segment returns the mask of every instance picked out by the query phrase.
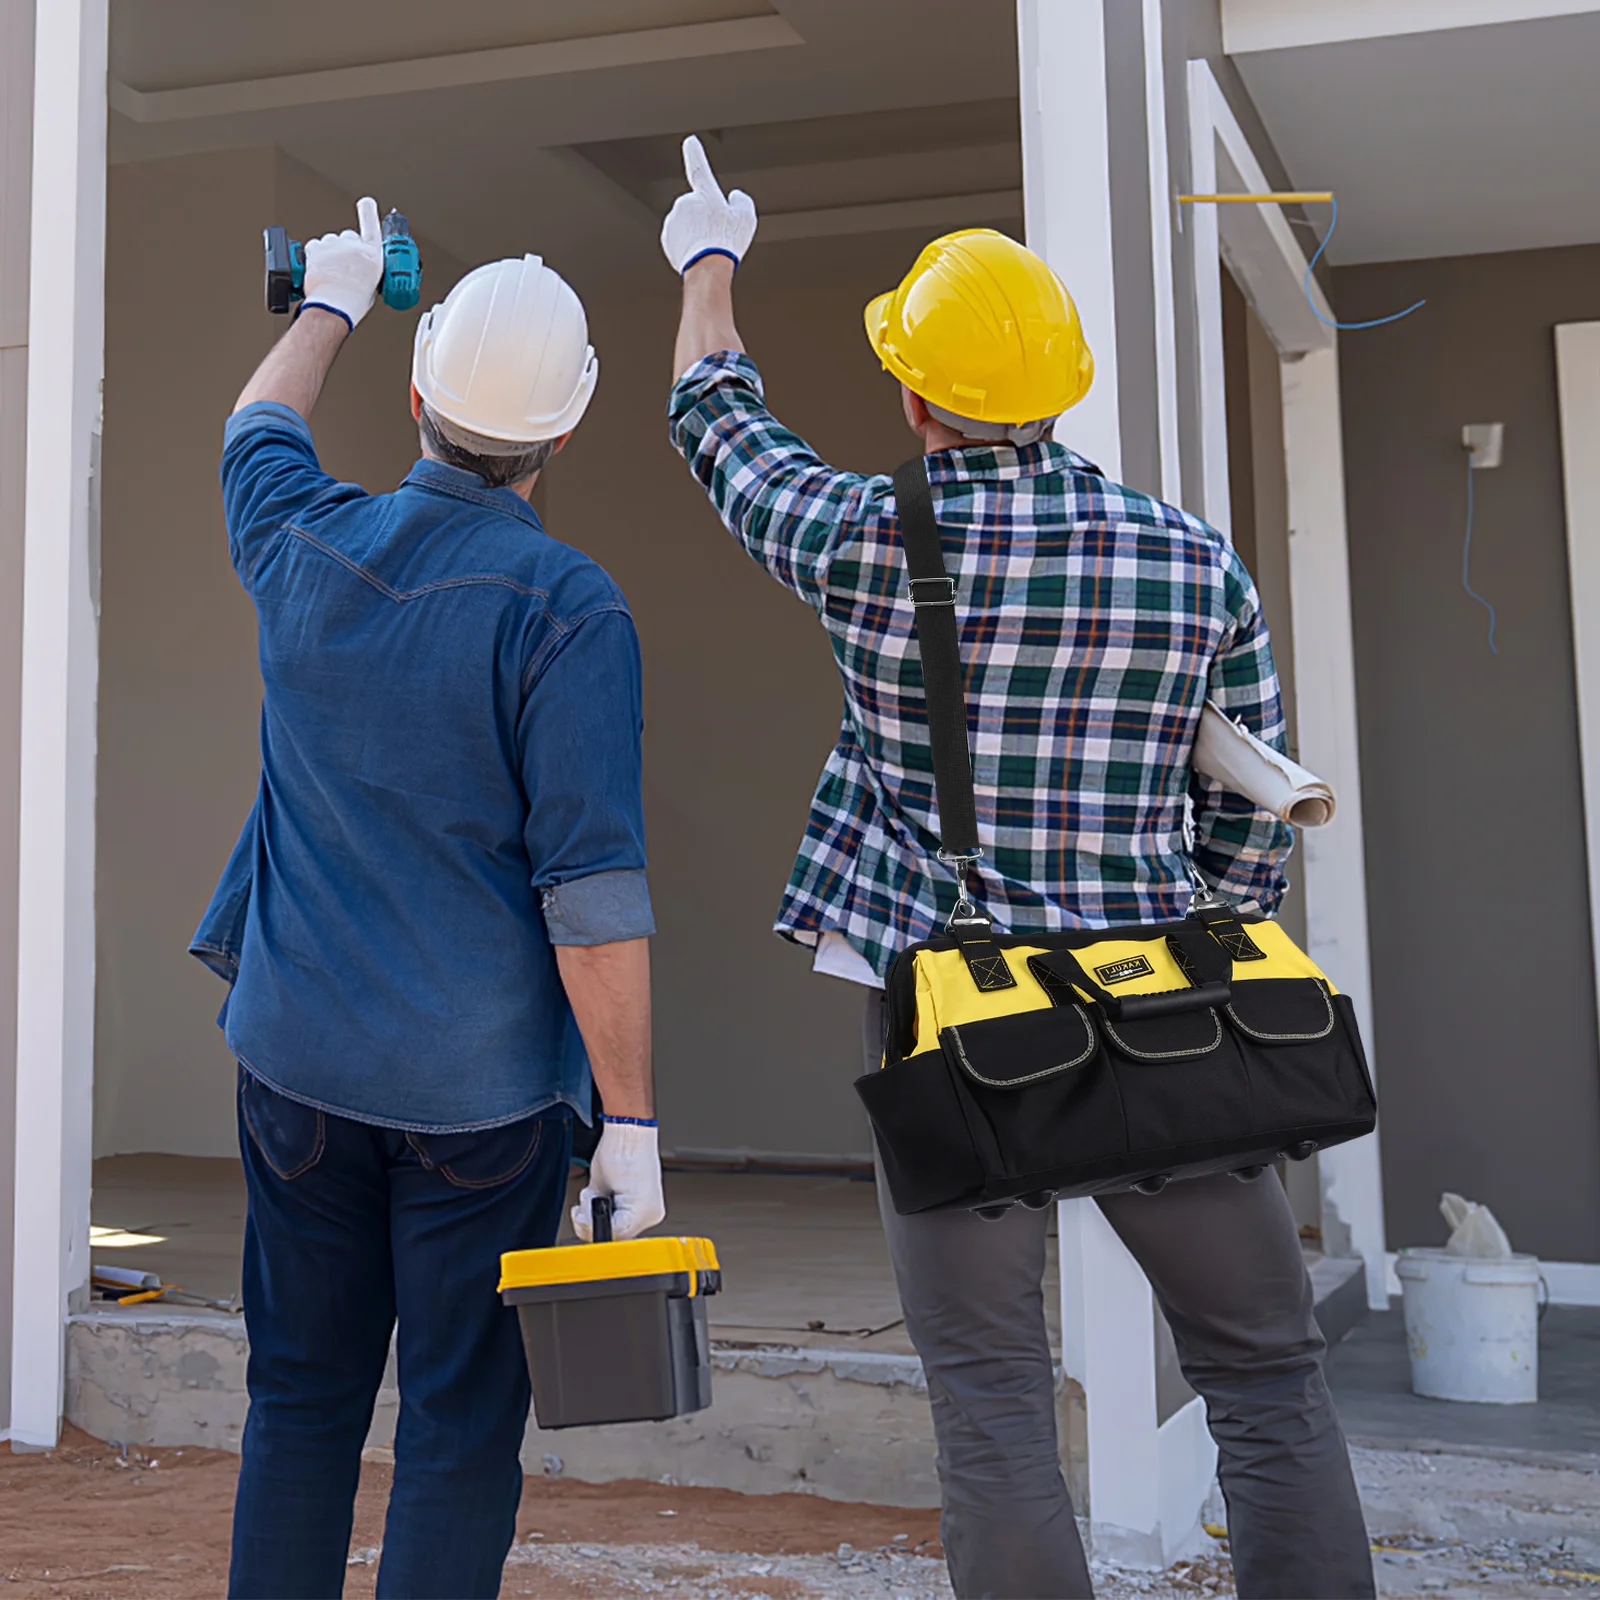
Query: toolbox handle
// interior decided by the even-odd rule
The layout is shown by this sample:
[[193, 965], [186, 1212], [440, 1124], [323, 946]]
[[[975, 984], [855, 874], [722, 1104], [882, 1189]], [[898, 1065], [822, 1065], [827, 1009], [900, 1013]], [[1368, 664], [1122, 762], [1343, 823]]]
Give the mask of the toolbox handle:
[[590, 1206], [592, 1230], [592, 1243], [607, 1243], [613, 1241], [612, 1225], [614, 1205], [613, 1198], [607, 1195], [596, 1195], [592, 1197]]

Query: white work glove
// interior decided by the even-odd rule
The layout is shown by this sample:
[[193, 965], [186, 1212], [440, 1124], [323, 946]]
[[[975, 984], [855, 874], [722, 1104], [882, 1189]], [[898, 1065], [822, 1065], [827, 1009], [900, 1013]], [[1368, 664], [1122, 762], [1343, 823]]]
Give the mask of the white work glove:
[[662, 226], [661, 243], [668, 260], [680, 274], [694, 261], [709, 253], [722, 253], [738, 263], [750, 247], [757, 225], [756, 211], [750, 196], [737, 189], [725, 196], [714, 175], [698, 136], [690, 135], [683, 143], [684, 168], [692, 191], [677, 198]]
[[595, 1196], [611, 1196], [614, 1206], [612, 1225], [614, 1240], [631, 1239], [660, 1223], [666, 1216], [656, 1127], [633, 1123], [606, 1121], [590, 1165], [589, 1184], [580, 1192], [579, 1203], [571, 1209], [572, 1222], [581, 1241], [590, 1242], [593, 1236], [590, 1205]]
[[304, 308], [314, 306], [345, 316], [353, 330], [372, 306], [384, 272], [382, 232], [376, 200], [366, 196], [357, 203], [359, 232], [349, 229], [308, 241], [305, 247]]

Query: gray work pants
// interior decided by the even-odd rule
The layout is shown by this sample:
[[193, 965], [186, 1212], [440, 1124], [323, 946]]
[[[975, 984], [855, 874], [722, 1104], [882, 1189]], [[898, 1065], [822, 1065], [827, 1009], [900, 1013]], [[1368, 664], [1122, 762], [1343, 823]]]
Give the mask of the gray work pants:
[[[1184, 1376], [1203, 1398], [1218, 1451], [1238, 1593], [1242, 1600], [1350, 1600], [1375, 1594], [1368, 1539], [1342, 1433], [1322, 1371], [1323, 1346], [1295, 1224], [1281, 1184], [1269, 1177], [1246, 1185], [1226, 1176], [1177, 1182], [1157, 1196], [1121, 1193], [1098, 1200], [1104, 1214], [1147, 1276], [1171, 1328]], [[880, 1207], [908, 1330], [926, 1372], [939, 1453], [943, 1537], [954, 1590], [961, 1600], [1072, 1600], [1093, 1595], [1091, 1580], [1059, 1463], [1050, 1349], [1042, 1295], [1049, 1213], [1014, 1207], [994, 1222], [962, 1210], [899, 1216], [880, 1173]], [[870, 990], [863, 1033], [867, 1071], [882, 1062], [883, 995]]]

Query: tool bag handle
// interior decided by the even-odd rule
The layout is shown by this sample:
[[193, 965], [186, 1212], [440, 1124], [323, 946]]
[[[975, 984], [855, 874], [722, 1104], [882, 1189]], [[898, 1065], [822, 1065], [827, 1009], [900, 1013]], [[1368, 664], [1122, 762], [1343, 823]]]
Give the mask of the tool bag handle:
[[1119, 995], [1096, 983], [1071, 949], [1061, 949], [1030, 957], [1029, 964], [1035, 975], [1069, 985], [1093, 999], [1114, 1020], [1138, 1021], [1226, 1005], [1231, 999], [1232, 963], [1226, 951], [1206, 928], [1178, 926], [1167, 934], [1167, 943], [1189, 983], [1188, 988]]

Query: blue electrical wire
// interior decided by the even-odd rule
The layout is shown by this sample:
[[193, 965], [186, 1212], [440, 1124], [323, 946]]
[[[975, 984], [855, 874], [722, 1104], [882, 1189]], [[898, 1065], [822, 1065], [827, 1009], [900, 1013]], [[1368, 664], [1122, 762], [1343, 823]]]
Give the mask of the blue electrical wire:
[[1462, 562], [1462, 585], [1468, 595], [1486, 608], [1489, 617], [1488, 642], [1491, 653], [1498, 655], [1495, 639], [1496, 625], [1496, 611], [1492, 603], [1473, 588], [1470, 579], [1470, 555], [1474, 521], [1475, 477], [1474, 454], [1468, 450], [1467, 510]]
[[1303, 280], [1303, 289], [1309, 305], [1319, 321], [1332, 328], [1343, 331], [1353, 331], [1373, 328], [1392, 323], [1410, 315], [1428, 302], [1422, 298], [1405, 309], [1386, 316], [1360, 322], [1342, 322], [1325, 316], [1317, 305], [1311, 289], [1312, 273], [1325, 252], [1337, 226], [1338, 216], [1338, 202], [1335, 196], [1330, 199], [1331, 211], [1329, 224], [1306, 268]]

